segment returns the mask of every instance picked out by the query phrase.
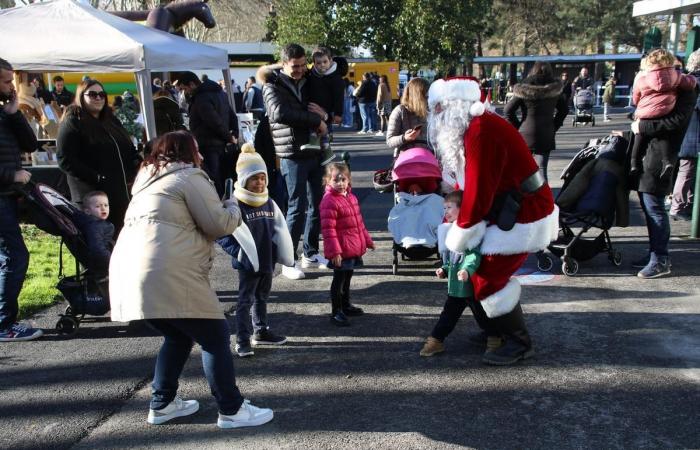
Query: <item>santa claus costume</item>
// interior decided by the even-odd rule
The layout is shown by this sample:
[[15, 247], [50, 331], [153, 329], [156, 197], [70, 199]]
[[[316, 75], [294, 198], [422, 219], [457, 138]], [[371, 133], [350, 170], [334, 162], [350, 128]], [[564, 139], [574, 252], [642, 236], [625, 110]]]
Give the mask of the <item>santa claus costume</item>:
[[545, 249], [558, 235], [558, 209], [554, 203], [552, 193], [533, 158], [530, 150], [517, 130], [503, 118], [487, 110], [481, 99], [481, 91], [477, 82], [467, 76], [436, 81], [430, 86], [428, 99], [430, 108], [429, 136], [443, 167], [443, 177], [464, 192], [458, 219], [447, 234], [446, 245], [451, 251], [459, 252], [479, 247], [482, 255], [481, 265], [471, 279], [477, 299], [488, 317], [503, 335], [505, 342], [501, 348], [484, 354], [484, 363], [500, 365], [511, 364], [534, 354], [519, 302], [521, 287], [517, 280], [511, 277], [522, 264], [530, 253]]

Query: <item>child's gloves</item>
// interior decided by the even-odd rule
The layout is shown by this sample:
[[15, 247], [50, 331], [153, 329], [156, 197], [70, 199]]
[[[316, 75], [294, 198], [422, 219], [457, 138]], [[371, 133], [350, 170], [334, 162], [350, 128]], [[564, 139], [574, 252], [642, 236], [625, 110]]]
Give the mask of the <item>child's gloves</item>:
[[446, 275], [444, 269], [440, 268], [438, 268], [435, 273], [437, 277], [443, 279], [441, 278], [446, 278]]

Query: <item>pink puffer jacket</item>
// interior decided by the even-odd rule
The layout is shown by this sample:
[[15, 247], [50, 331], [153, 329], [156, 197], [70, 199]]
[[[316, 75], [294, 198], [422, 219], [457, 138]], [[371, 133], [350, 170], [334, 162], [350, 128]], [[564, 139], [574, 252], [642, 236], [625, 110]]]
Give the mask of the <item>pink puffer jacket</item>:
[[321, 225], [324, 244], [324, 254], [326, 258], [331, 259], [340, 254], [343, 259], [362, 257], [369, 246], [374, 246], [371, 237], [364, 224], [358, 201], [349, 188], [346, 196], [339, 193], [328, 185], [320, 206]]
[[693, 76], [685, 75], [678, 72], [672, 67], [662, 67], [664, 68], [652, 69], [645, 73], [640, 73], [635, 80], [633, 90], [633, 101], [637, 108], [635, 112], [635, 117], [641, 119], [659, 118], [668, 114], [674, 109], [677, 95], [676, 89], [690, 90], [695, 88], [696, 81]]

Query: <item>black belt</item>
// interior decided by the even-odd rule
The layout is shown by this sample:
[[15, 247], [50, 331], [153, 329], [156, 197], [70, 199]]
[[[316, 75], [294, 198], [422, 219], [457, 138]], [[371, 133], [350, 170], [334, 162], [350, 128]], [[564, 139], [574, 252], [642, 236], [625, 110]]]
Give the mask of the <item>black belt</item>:
[[520, 191], [527, 194], [535, 192], [541, 188], [546, 182], [543, 175], [539, 169], [520, 183]]

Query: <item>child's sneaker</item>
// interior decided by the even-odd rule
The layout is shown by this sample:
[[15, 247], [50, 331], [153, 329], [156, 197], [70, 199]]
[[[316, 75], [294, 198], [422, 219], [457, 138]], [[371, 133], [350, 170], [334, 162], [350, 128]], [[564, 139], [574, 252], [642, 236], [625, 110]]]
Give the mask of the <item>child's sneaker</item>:
[[316, 133], [312, 133], [310, 136], [309, 141], [308, 143], [303, 145], [299, 147], [301, 151], [316, 150], [321, 150], [320, 139], [320, 138]]
[[427, 338], [426, 342], [420, 352], [420, 356], [428, 357], [433, 356], [438, 353], [444, 352], [445, 351], [443, 342], [431, 336]]
[[329, 145], [324, 148], [323, 147], [323, 152], [321, 158], [321, 165], [324, 166], [334, 161], [336, 157], [335, 153], [334, 152], [330, 146]]
[[266, 329], [261, 330], [261, 331], [254, 333], [251, 341], [253, 345], [281, 345], [287, 342], [287, 338], [283, 336], [278, 336]]
[[250, 344], [251, 343], [242, 343], [240, 344], [236, 344], [235, 346], [235, 350], [238, 356], [241, 357], [246, 357], [253, 356], [254, 352]]
[[193, 414], [199, 410], [199, 402], [195, 400], [183, 400], [179, 397], [175, 397], [175, 399], [164, 408], [157, 410], [150, 409], [148, 414], [147, 423], [155, 425], [159, 425], [167, 422], [174, 418], [186, 416]]
[[273, 411], [267, 408], [260, 408], [253, 405], [247, 400], [245, 400], [238, 411], [235, 415], [227, 415], [219, 414], [217, 422], [217, 427], [224, 429], [247, 427], [257, 426], [262, 425], [272, 420], [274, 416]]
[[43, 335], [43, 331], [40, 329], [28, 327], [18, 323], [14, 323], [9, 330], [0, 331], [0, 342], [27, 341], [37, 339]]

